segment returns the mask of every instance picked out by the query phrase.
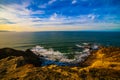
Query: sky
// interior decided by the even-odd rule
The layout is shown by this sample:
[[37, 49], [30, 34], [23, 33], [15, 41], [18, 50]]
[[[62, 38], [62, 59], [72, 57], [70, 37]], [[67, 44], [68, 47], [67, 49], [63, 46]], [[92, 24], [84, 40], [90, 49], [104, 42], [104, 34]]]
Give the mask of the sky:
[[0, 0], [0, 30], [17, 31], [92, 31], [120, 31], [120, 0]]

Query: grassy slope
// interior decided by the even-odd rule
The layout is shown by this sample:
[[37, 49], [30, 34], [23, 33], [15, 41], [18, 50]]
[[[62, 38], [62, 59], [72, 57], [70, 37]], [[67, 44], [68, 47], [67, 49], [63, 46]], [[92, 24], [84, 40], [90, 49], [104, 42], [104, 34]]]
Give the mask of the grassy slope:
[[64, 67], [53, 65], [41, 67], [35, 67], [31, 64], [26, 64], [22, 66], [19, 66], [19, 62], [25, 63], [24, 61], [24, 57], [21, 56], [17, 57], [13, 56], [5, 58], [0, 60], [0, 78], [4, 80], [14, 79], [27, 80], [60, 80], [113, 80], [120, 80], [120, 48], [116, 48], [111, 47], [107, 48], [103, 48], [97, 51], [98, 52], [93, 52], [91, 56], [82, 64], [82, 67]]

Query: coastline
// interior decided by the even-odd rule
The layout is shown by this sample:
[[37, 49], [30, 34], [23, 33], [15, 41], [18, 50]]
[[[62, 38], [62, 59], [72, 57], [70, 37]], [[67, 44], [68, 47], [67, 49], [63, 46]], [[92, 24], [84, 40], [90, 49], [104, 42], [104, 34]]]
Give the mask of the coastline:
[[[83, 80], [81, 79], [90, 80], [97, 79], [95, 80], [106, 79], [110, 80], [112, 79], [119, 80], [120, 72], [119, 74], [120, 68], [120, 58], [119, 60], [120, 54], [120, 48], [110, 47], [103, 47], [98, 50], [99, 51], [94, 51], [91, 55], [86, 58], [86, 60], [82, 62], [81, 66], [77, 67], [78, 66], [59, 66], [52, 64], [54, 65], [41, 66], [35, 65], [39, 63], [40, 63], [40, 60], [38, 60], [38, 56], [35, 56], [34, 53], [31, 53], [30, 50], [26, 50], [25, 52], [16, 50], [10, 48], [6, 48], [0, 49], [0, 64], [2, 64], [0, 67], [0, 79], [8, 79], [6, 80], [13, 79], [30, 79], [34, 80], [39, 79], [46, 80], [48, 77], [50, 80], [59, 79], [63, 79], [65, 80], [70, 79]], [[37, 61], [38, 63], [36, 63]], [[7, 65], [9, 66], [6, 66]]]

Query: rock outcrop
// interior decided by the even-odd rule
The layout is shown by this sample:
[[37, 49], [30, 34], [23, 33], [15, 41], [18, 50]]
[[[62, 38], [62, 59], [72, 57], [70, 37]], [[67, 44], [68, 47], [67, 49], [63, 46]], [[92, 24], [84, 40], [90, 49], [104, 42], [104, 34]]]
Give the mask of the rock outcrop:
[[109, 47], [107, 48], [102, 48], [99, 50], [94, 52], [81, 64], [79, 65], [83, 65], [81, 67], [77, 67], [61, 66], [54, 65], [44, 66], [39, 66], [38, 68], [39, 58], [30, 51], [28, 50], [24, 52], [25, 51], [20, 51], [8, 48], [6, 48], [0, 49], [0, 80], [120, 80], [120, 48]]
[[4, 49], [0, 49], [0, 59], [6, 58], [12, 56], [18, 57], [22, 56], [23, 57], [26, 64], [32, 64], [36, 66], [40, 66], [41, 62], [38, 56], [36, 55], [28, 49], [29, 50], [24, 51], [16, 50], [9, 48], [2, 48]]

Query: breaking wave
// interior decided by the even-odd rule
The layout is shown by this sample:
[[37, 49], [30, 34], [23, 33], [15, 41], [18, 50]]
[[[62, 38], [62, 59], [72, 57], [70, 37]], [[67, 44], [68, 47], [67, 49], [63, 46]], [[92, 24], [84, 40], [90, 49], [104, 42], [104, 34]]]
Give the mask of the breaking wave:
[[53, 64], [55, 64], [61, 66], [69, 66], [76, 65], [77, 67], [78, 63], [79, 63], [85, 60], [85, 58], [89, 56], [91, 51], [91, 47], [92, 49], [96, 49], [99, 47], [97, 45], [91, 46], [87, 46], [87, 44], [86, 44], [83, 46], [77, 44], [76, 46], [80, 48], [83, 48], [83, 51], [81, 52], [75, 52], [74, 57], [73, 59], [70, 59], [66, 56], [64, 55], [66, 54], [70, 55], [70, 53], [62, 53], [58, 51], [54, 51], [52, 48], [48, 49], [43, 48], [45, 47], [40, 46], [36, 46], [31, 49], [31, 51], [40, 57], [40, 59], [44, 60], [42, 61], [42, 63], [43, 61], [42, 66]]

